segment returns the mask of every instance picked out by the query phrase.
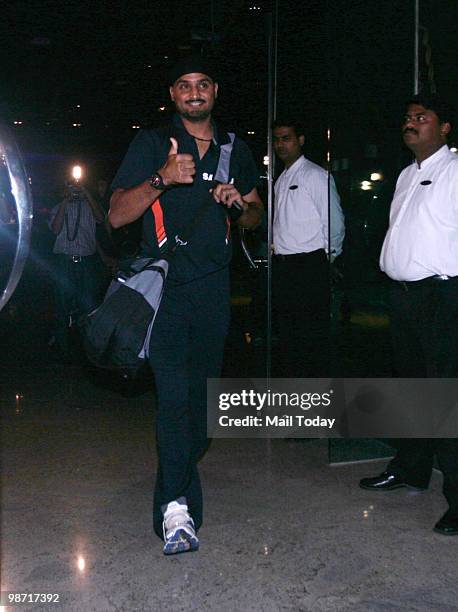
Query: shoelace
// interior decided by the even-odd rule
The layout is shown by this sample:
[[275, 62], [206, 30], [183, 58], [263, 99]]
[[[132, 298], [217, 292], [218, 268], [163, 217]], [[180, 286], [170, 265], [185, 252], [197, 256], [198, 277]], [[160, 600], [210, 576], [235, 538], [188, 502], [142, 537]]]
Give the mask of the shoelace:
[[171, 511], [170, 515], [164, 517], [165, 524], [165, 528], [166, 532], [181, 526], [184, 526], [190, 523], [192, 524], [192, 520], [187, 511], [178, 507], [177, 509]]

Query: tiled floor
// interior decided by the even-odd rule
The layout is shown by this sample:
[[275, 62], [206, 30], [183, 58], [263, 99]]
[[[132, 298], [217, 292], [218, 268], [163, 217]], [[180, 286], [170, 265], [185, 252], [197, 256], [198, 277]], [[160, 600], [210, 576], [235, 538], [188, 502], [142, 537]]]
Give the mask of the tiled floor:
[[154, 397], [152, 391], [133, 399], [97, 385], [78, 367], [16, 365], [2, 368], [0, 378], [2, 487], [1, 508], [1, 582], [3, 591], [60, 594], [60, 604], [26, 606], [18, 609], [89, 611], [161, 611], [200, 610], [223, 611], [411, 611], [446, 612], [458, 610], [458, 539], [435, 535], [431, 529], [446, 507], [440, 492], [440, 475], [435, 472], [430, 490], [418, 495], [400, 490], [384, 494], [370, 493], [357, 488], [358, 479], [379, 469], [384, 462], [328, 467], [326, 441], [288, 442], [281, 440], [215, 440], [200, 466], [205, 496], [205, 522], [199, 534], [202, 548], [196, 553], [165, 558], [152, 526], [152, 499], [155, 467], [154, 430]]

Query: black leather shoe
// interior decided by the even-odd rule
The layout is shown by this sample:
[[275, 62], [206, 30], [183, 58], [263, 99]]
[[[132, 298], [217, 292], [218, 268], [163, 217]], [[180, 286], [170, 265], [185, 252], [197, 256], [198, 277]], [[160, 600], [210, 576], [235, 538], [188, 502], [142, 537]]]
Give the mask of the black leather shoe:
[[364, 489], [371, 490], [379, 490], [383, 491], [392, 490], [403, 487], [407, 487], [411, 489], [421, 491], [426, 490], [427, 487], [422, 487], [414, 486], [407, 482], [405, 479], [394, 473], [389, 471], [386, 471], [378, 476], [370, 478], [365, 478], [360, 481], [359, 486]]
[[436, 524], [433, 530], [438, 533], [445, 535], [458, 535], [458, 514], [453, 512], [453, 515], [449, 509], [444, 515]]

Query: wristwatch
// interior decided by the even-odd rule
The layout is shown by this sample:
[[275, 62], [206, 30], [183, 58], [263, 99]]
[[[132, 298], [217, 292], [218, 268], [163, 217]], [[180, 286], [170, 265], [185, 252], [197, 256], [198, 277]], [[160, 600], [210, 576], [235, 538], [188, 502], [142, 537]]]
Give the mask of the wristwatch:
[[149, 180], [149, 183], [152, 188], [158, 190], [165, 190], [168, 188], [167, 187], [164, 183], [162, 176], [158, 173], [157, 172], [153, 174]]

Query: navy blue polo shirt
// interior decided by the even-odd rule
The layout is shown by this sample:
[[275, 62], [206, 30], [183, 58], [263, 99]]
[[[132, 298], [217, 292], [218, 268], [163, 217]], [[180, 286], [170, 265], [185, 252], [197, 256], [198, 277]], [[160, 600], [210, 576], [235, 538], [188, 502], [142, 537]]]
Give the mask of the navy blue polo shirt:
[[[160, 226], [162, 220], [169, 247], [173, 246], [176, 236], [191, 223], [204, 200], [208, 199], [210, 204], [186, 245], [178, 248], [169, 273], [169, 280], [181, 283], [205, 276], [227, 266], [231, 257], [231, 244], [228, 217], [225, 207], [215, 202], [209, 191], [214, 187], [213, 177], [218, 164], [220, 146], [229, 141], [228, 134], [214, 125], [214, 139], [204, 157], [200, 159], [195, 139], [184, 129], [180, 116], [176, 114], [170, 127], [148, 130], [141, 130], [132, 142], [111, 186], [113, 190], [119, 188], [129, 189], [142, 183], [165, 164], [170, 146], [170, 136], [176, 138], [178, 145], [178, 153], [187, 153], [193, 156], [196, 167], [196, 173], [192, 184], [178, 185], [163, 192], [154, 204], [155, 214], [152, 206], [145, 211], [143, 219], [142, 253], [152, 257], [161, 257], [159, 245], [164, 239]], [[259, 174], [251, 153], [245, 142], [236, 137], [233, 148], [230, 167], [230, 179], [243, 197], [257, 185]]]

